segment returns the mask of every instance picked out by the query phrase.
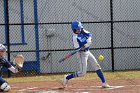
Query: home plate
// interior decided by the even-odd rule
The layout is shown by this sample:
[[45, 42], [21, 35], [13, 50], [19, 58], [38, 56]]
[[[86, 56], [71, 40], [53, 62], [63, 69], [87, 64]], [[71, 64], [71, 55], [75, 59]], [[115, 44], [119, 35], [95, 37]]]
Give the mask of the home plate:
[[104, 89], [115, 89], [125, 87], [123, 86], [110, 86], [110, 88], [102, 88], [102, 86], [90, 86], [90, 87], [94, 88], [92, 87], [96, 88], [96, 87]]
[[102, 88], [102, 86], [86, 86], [82, 88], [75, 88], [70, 90], [72, 90], [85, 91], [86, 90], [87, 91], [100, 90], [109, 90], [114, 89], [123, 88], [125, 86], [110, 86], [110, 88]]

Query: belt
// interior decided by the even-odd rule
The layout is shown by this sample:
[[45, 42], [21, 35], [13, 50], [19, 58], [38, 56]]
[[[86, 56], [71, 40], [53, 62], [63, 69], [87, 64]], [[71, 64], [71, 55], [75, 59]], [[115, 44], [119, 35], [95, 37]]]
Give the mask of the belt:
[[87, 50], [89, 49], [86, 49], [82, 51], [86, 52], [89, 51]]

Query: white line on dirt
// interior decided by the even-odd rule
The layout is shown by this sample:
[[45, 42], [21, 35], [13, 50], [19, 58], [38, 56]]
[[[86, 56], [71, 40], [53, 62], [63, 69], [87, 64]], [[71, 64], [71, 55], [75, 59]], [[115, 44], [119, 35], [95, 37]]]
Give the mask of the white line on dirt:
[[29, 88], [26, 88], [30, 90], [31, 90], [39, 88], [37, 87], [33, 87]]
[[[77, 91], [75, 90], [80, 91], [85, 91], [85, 92], [79, 92], [82, 93], [89, 93], [91, 92], [87, 92], [86, 91], [95, 90], [109, 90], [121, 88], [126, 87], [132, 86], [136, 86], [139, 87], [140, 85], [124, 85], [122, 86], [112, 86], [109, 88], [102, 88], [102, 86], [86, 86], [79, 88], [74, 87], [70, 86], [71, 89], [69, 90], [72, 90]], [[58, 90], [54, 91], [54, 90], [47, 90], [49, 91], [43, 90], [39, 90], [37, 91], [41, 91], [37, 93], [70, 93], [67, 91], [68, 92], [65, 91], [61, 92], [63, 91], [59, 92], [59, 88], [59, 87], [52, 87], [52, 89], [54, 88], [57, 89], [58, 88]], [[40, 88], [38, 87], [28, 87], [23, 89], [17, 90], [20, 91], [29, 91], [27, 90], [31, 91], [29, 90], [35, 90]], [[17, 88], [16, 86], [15, 88]]]
[[37, 89], [39, 87], [29, 87], [31, 88], [27, 88], [18, 90], [18, 91], [22, 91], [31, 90]]

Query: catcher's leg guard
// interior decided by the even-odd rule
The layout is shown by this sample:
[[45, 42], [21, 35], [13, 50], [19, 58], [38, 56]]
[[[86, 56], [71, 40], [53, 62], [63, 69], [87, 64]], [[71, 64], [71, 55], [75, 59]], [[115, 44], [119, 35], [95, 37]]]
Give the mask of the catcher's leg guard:
[[1, 77], [3, 76], [0, 76], [0, 92], [7, 91], [9, 91], [11, 89], [9, 84]]
[[6, 92], [10, 91], [11, 87], [10, 86], [7, 82], [5, 82], [1, 85], [0, 89]]

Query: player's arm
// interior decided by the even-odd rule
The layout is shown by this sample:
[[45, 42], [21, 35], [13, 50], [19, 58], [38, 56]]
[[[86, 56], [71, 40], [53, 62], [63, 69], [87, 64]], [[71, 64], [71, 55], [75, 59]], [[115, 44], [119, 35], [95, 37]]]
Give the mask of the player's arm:
[[75, 50], [76, 49], [80, 48], [79, 41], [77, 38], [77, 35], [73, 35], [73, 39], [72, 39]]
[[87, 42], [84, 46], [85, 48], [89, 47], [92, 43], [92, 34], [90, 33], [88, 33], [88, 37], [86, 41]]
[[19, 69], [17, 69], [13, 66], [12, 65], [10, 62], [3, 58], [2, 60], [3, 66], [7, 68], [14, 73], [20, 72], [17, 70]]
[[20, 71], [13, 66], [9, 67], [11, 68], [8, 68], [11, 72], [16, 73], [18, 73]]

